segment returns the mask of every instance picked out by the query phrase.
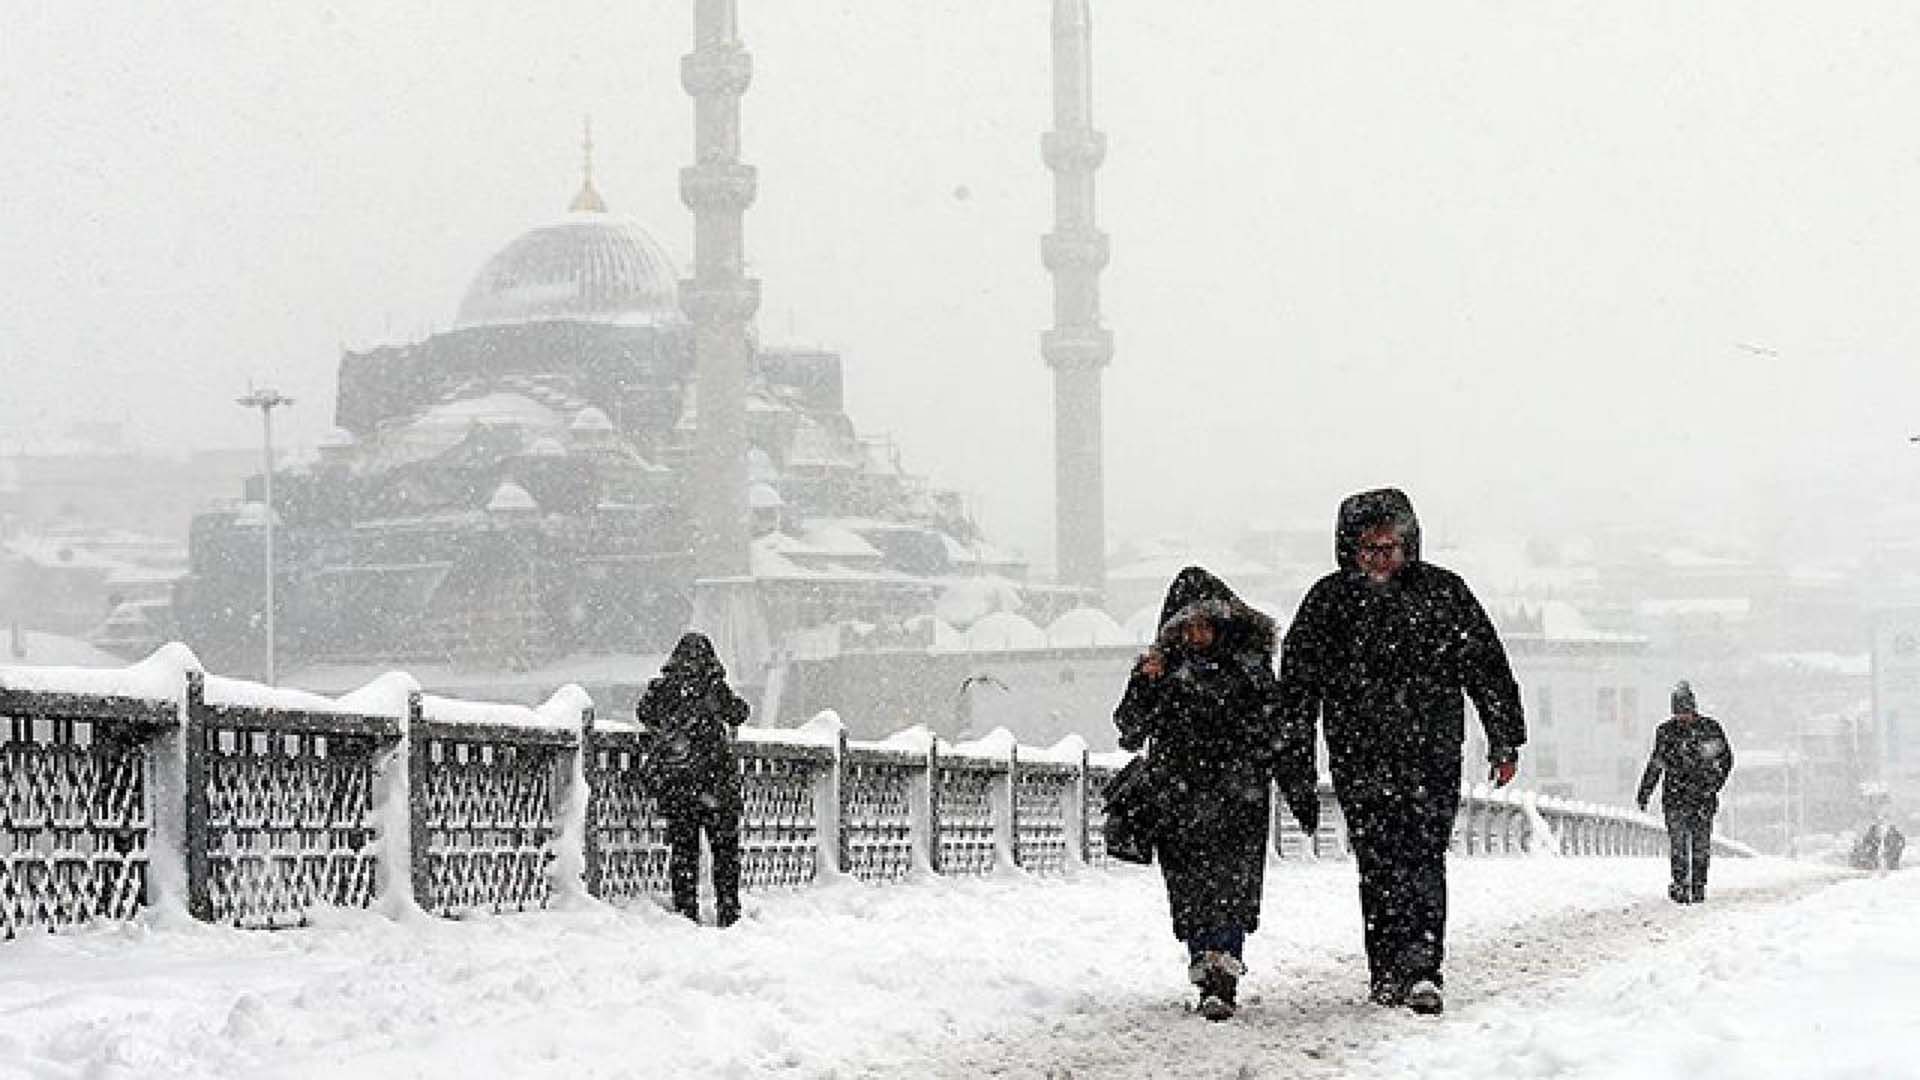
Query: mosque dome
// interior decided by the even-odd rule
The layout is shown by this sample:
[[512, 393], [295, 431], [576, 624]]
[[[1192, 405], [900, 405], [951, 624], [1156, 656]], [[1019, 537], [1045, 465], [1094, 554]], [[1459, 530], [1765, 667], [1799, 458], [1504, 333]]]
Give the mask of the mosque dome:
[[632, 323], [661, 323], [681, 320], [676, 294], [679, 274], [663, 247], [635, 220], [606, 212], [598, 197], [586, 198], [590, 186], [561, 220], [528, 231], [494, 255], [473, 279], [455, 317], [458, 328], [557, 320]]

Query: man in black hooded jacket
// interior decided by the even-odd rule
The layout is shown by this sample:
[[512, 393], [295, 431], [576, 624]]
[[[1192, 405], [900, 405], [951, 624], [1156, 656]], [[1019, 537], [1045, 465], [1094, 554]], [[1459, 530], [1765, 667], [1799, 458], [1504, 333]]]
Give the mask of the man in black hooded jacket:
[[1724, 729], [1715, 719], [1697, 713], [1694, 691], [1684, 679], [1670, 692], [1671, 718], [1658, 726], [1654, 745], [1637, 793], [1637, 804], [1644, 811], [1655, 787], [1665, 780], [1662, 807], [1670, 843], [1670, 900], [1682, 904], [1704, 902], [1706, 881], [1710, 862], [1712, 822], [1718, 806], [1718, 794], [1733, 769], [1733, 753]]
[[636, 705], [636, 718], [642, 729], [642, 778], [667, 824], [670, 887], [675, 911], [698, 922], [697, 884], [700, 834], [705, 830], [712, 857], [717, 924], [728, 927], [739, 918], [740, 840], [743, 788], [733, 741], [750, 708], [726, 683], [726, 672], [709, 639], [698, 631], [685, 634]]
[[1340, 505], [1336, 531], [1337, 570], [1316, 582], [1303, 600], [1284, 640], [1280, 688], [1285, 716], [1281, 776], [1313, 775], [1315, 721], [1324, 721], [1334, 785], [1357, 861], [1372, 1000], [1425, 1013], [1440, 1013], [1446, 906], [1445, 858], [1459, 804], [1465, 697], [1471, 698], [1487, 735], [1492, 780], [1502, 786], [1513, 778], [1525, 732], [1520, 693], [1496, 630], [1465, 582], [1450, 571], [1421, 560], [1419, 524], [1409, 499], [1397, 489], [1380, 489], [1351, 496]]

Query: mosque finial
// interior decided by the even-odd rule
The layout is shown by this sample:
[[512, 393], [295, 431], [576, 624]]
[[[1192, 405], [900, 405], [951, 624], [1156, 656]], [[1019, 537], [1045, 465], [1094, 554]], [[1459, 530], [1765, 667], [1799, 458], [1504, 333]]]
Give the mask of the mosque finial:
[[593, 184], [593, 144], [591, 128], [591, 116], [583, 117], [583, 185], [568, 208], [573, 212], [584, 212], [607, 213], [607, 206]]

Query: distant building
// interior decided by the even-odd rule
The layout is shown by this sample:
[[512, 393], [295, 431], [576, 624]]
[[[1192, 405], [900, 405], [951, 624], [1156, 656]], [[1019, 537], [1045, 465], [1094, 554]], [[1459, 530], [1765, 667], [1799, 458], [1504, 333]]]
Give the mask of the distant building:
[[144, 654], [171, 633], [171, 589], [186, 570], [188, 525], [196, 508], [233, 489], [259, 463], [258, 451], [233, 450], [169, 453], [130, 446], [117, 423], [81, 425], [56, 439], [17, 437], [0, 447], [0, 619], [37, 631], [89, 637], [121, 658]]
[[[589, 180], [567, 215], [516, 238], [482, 267], [466, 292], [453, 328], [417, 342], [344, 353], [335, 414], [339, 432], [312, 463], [275, 474], [278, 628], [283, 670], [374, 663], [514, 672], [549, 668], [571, 656], [641, 656], [664, 651], [689, 622], [694, 577], [691, 463], [702, 414], [694, 382], [693, 331], [676, 304], [678, 270], [639, 223], [607, 212]], [[988, 547], [957, 497], [905, 471], [891, 448], [860, 436], [843, 406], [841, 359], [829, 350], [756, 347], [747, 384], [747, 505], [753, 521], [752, 573], [775, 638], [838, 618], [897, 623], [930, 611], [945, 578], [986, 573], [1024, 577], [1024, 565]], [[262, 526], [257, 478], [247, 485], [248, 505], [203, 513], [192, 525], [191, 571], [178, 596], [182, 629], [209, 666], [228, 671], [260, 668]], [[759, 684], [765, 671], [738, 671], [740, 682]]]
[[[1523, 787], [1544, 793], [1616, 805], [1630, 805], [1656, 726], [1665, 716], [1664, 687], [1649, 661], [1648, 640], [1641, 636], [1594, 629], [1570, 603], [1550, 602], [1496, 607], [1493, 613], [1522, 691], [1529, 737], [1521, 757]], [[1478, 724], [1470, 721], [1464, 780], [1471, 784], [1486, 779], [1486, 744]]]

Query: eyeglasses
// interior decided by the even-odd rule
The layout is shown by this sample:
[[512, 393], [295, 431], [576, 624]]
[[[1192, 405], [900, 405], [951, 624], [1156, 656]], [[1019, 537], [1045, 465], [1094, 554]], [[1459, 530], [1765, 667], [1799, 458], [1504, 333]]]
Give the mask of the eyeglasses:
[[1397, 541], [1384, 543], [1360, 544], [1356, 547], [1360, 555], [1389, 556], [1402, 550], [1402, 544]]

